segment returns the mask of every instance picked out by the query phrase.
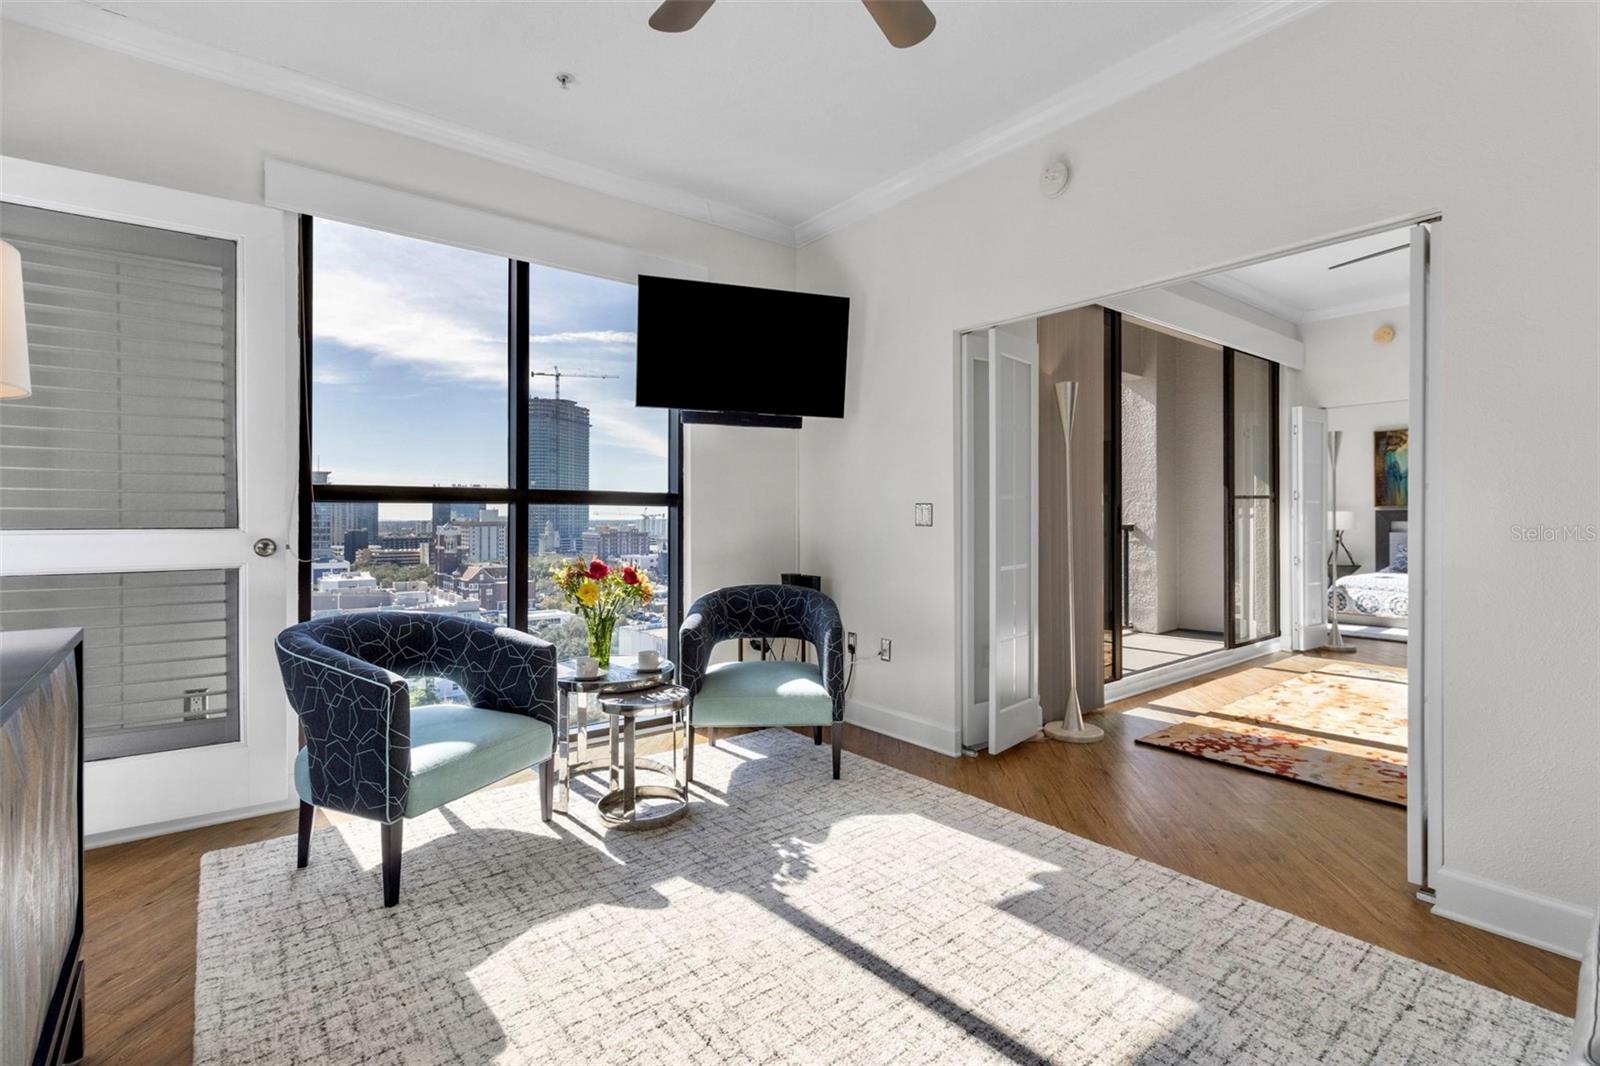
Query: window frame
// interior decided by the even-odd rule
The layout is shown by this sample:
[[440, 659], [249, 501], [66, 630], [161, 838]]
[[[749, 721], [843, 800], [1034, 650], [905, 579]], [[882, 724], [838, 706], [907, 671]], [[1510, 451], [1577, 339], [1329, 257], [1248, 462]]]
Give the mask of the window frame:
[[[613, 490], [561, 490], [529, 488], [528, 438], [529, 434], [528, 401], [531, 390], [528, 326], [531, 269], [529, 260], [503, 256], [507, 264], [508, 484], [505, 488], [408, 485], [336, 484], [313, 485], [313, 425], [314, 227], [317, 216], [303, 212], [298, 215], [298, 320], [300, 347], [298, 505], [296, 535], [302, 548], [297, 554], [298, 617], [303, 621], [311, 618], [311, 553], [313, 504], [319, 503], [360, 502], [391, 503], [446, 503], [475, 502], [504, 505], [507, 510], [508, 574], [507, 625], [528, 632], [529, 554], [527, 548], [529, 507], [541, 504], [579, 504], [665, 508], [668, 522], [667, 656], [675, 662], [679, 659], [678, 629], [683, 613], [684, 537], [683, 490], [684, 438], [680, 410], [668, 410], [668, 486], [665, 492]], [[540, 264], [556, 269], [590, 273], [548, 263]]]

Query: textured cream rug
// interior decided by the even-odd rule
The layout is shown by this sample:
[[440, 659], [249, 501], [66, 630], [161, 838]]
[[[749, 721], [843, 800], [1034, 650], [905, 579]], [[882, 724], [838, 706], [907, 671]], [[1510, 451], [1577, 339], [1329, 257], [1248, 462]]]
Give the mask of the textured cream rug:
[[847, 754], [840, 783], [828, 779], [828, 749], [787, 731], [763, 731], [696, 753], [704, 784], [691, 815], [670, 829], [634, 835], [599, 832], [591, 804], [573, 800], [579, 818], [540, 823], [533, 785], [493, 788], [408, 825], [401, 905], [382, 909], [376, 826], [355, 821], [317, 832], [308, 870], [295, 870], [293, 837], [211, 853], [202, 862], [194, 1057], [207, 1063], [810, 1063], [1027, 1062], [1285, 1066], [1297, 1063], [1532, 1066], [1560, 1061], [1568, 1021], [1531, 1005], [921, 779]]

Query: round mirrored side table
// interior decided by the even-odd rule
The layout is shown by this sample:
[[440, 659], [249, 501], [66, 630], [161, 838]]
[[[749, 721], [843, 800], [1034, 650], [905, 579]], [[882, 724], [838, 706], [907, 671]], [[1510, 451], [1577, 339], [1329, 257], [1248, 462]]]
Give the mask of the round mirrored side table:
[[[680, 735], [685, 737], [685, 713], [691, 697], [687, 689], [670, 684], [645, 691], [626, 692], [600, 697], [600, 707], [610, 720], [610, 789], [598, 802], [599, 815], [608, 826], [627, 830], [652, 829], [672, 824], [688, 811], [687, 783], [681, 776]], [[636, 753], [636, 722], [641, 717], [649, 719], [671, 714], [671, 765], [660, 760], [639, 758]], [[649, 773], [655, 780], [639, 783], [639, 773]]]
[[641, 670], [632, 662], [615, 658], [604, 672], [595, 677], [579, 677], [574, 660], [563, 660], [557, 667], [558, 698], [555, 736], [557, 781], [554, 809], [562, 814], [569, 811], [572, 776], [608, 769], [609, 763], [606, 759], [590, 759], [588, 749], [588, 729], [590, 718], [599, 721], [599, 712], [596, 707], [591, 714], [595, 701], [607, 695], [655, 689], [671, 683], [677, 668], [671, 660], [662, 659], [659, 669], [652, 671]]

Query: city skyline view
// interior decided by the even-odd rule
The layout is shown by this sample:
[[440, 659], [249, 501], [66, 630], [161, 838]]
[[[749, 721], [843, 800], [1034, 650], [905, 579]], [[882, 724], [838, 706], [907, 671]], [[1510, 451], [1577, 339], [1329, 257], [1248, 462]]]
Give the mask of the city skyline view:
[[[313, 251], [313, 399], [315, 464], [337, 484], [507, 485], [506, 259], [334, 222], [316, 221]], [[634, 407], [636, 286], [533, 264], [530, 268], [530, 367], [550, 374], [561, 368], [560, 395], [588, 409], [591, 426], [589, 488], [660, 492], [666, 488], [667, 412]], [[538, 375], [530, 381], [530, 397], [555, 397], [556, 379]], [[426, 505], [395, 505], [411, 508], [413, 518], [427, 514]]]

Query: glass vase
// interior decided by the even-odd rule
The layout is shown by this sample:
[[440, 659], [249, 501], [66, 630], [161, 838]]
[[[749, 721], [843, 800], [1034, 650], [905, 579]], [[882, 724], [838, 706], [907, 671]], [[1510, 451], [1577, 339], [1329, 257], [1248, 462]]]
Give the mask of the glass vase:
[[605, 672], [609, 667], [615, 622], [615, 617], [592, 617], [587, 621], [588, 644], [588, 655], [597, 660], [600, 669]]

